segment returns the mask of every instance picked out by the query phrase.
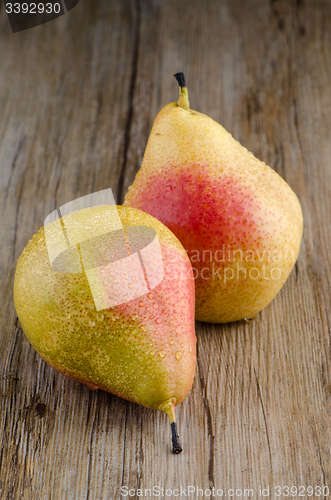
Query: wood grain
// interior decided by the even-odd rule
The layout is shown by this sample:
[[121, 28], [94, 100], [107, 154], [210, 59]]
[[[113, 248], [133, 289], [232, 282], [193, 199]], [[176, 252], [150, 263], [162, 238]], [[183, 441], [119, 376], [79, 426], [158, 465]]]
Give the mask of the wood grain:
[[[249, 0], [164, 1], [156, 0], [82, 0], [70, 13], [45, 25], [12, 35], [3, 7], [0, 16], [0, 202], [2, 207], [0, 261], [1, 298], [0, 321], [0, 499], [15, 499], [119, 499], [122, 484], [135, 489], [157, 486], [173, 489], [193, 485], [204, 488], [252, 488], [257, 499], [260, 487], [270, 486], [270, 498], [276, 499], [274, 486], [331, 486], [331, 434], [330, 430], [331, 360], [330, 353], [331, 303], [330, 215], [331, 211], [331, 3], [320, 0]], [[198, 368], [193, 390], [178, 409], [179, 429], [184, 452], [174, 457], [170, 449], [170, 430], [166, 416], [127, 402], [102, 391], [90, 392], [86, 387], [66, 379], [45, 364], [29, 344], [16, 318], [12, 292], [15, 266], [22, 249], [55, 207], [89, 193], [111, 187], [120, 203], [139, 166], [154, 118], [161, 107], [177, 99], [177, 86], [172, 74], [184, 70], [189, 88], [191, 106], [221, 122], [239, 141], [284, 177], [298, 195], [303, 208], [305, 222], [303, 243], [297, 264], [277, 298], [251, 323], [240, 322], [226, 325], [197, 324]]]

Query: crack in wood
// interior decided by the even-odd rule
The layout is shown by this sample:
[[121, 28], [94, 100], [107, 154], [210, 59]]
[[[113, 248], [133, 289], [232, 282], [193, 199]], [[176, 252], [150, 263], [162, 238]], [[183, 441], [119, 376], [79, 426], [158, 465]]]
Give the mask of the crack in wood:
[[[92, 476], [92, 472], [93, 450], [92, 452], [93, 445], [93, 441], [94, 431], [97, 419], [98, 418], [94, 408], [93, 414], [94, 412], [90, 436], [89, 451], [89, 455], [87, 471], [87, 485], [86, 500], [89, 500], [90, 496], [90, 485]], [[93, 402], [92, 399], [93, 396], [90, 390], [89, 399], [89, 409]], [[91, 413], [90, 408], [88, 413], [90, 418]]]
[[[206, 395], [206, 383], [203, 377], [199, 359], [199, 353], [197, 352], [197, 365], [198, 371], [197, 369], [199, 379], [203, 394], [203, 402], [206, 415], [207, 419], [207, 424], [208, 436], [210, 444], [209, 449], [208, 474], [209, 483], [212, 489], [215, 485], [214, 462], [215, 436], [213, 430], [212, 419], [212, 415], [208, 399]], [[198, 344], [197, 346], [197, 350], [198, 352]]]
[[124, 424], [124, 430], [123, 449], [123, 461], [121, 477], [121, 487], [124, 486], [125, 486], [123, 482], [124, 481], [125, 471], [126, 450], [126, 439], [127, 421], [127, 403], [125, 407]]
[[133, 113], [133, 103], [135, 87], [137, 78], [139, 54], [140, 42], [141, 18], [141, 9], [139, 0], [136, 0], [136, 18], [135, 31], [133, 55], [131, 65], [132, 69], [130, 82], [128, 99], [129, 105], [124, 135], [123, 158], [122, 165], [118, 181], [116, 202], [119, 206], [123, 201], [124, 174], [125, 174], [128, 156], [128, 152], [130, 141], [130, 135]]
[[256, 380], [257, 387], [259, 399], [261, 404], [264, 422], [268, 446], [270, 462], [271, 475], [273, 478], [273, 468], [272, 457], [270, 441], [268, 427], [267, 423], [266, 414], [262, 397], [260, 386], [256, 372], [254, 367], [254, 372]]

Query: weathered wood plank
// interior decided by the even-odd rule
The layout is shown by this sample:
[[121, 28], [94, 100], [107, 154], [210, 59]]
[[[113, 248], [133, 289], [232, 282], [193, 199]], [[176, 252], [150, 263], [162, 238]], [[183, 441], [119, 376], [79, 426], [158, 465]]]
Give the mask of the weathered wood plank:
[[[328, 243], [331, 239], [330, 210], [331, 149], [329, 135], [331, 124], [331, 95], [329, 89], [331, 70], [331, 4], [318, 0], [314, 2], [287, 0], [217, 1], [134, 0], [123, 2], [84, 0], [69, 14], [44, 26], [13, 35], [2, 8], [0, 19], [0, 181], [2, 212], [0, 259], [1, 298], [0, 321], [0, 499], [119, 499], [122, 484], [137, 489], [158, 486], [172, 489], [194, 485], [204, 488], [252, 488], [257, 499], [259, 487], [331, 485], [330, 395], [331, 391], [330, 328], [331, 261]], [[220, 325], [197, 324], [198, 348], [198, 369], [192, 393], [178, 408], [178, 421], [184, 452], [178, 456], [170, 455], [168, 422], [165, 416], [65, 379], [45, 364], [30, 346], [16, 320], [12, 292], [15, 263], [26, 243], [56, 205], [110, 186], [120, 202], [139, 167], [154, 117], [161, 107], [178, 98], [173, 72], [185, 71], [192, 107], [217, 119], [251, 151], [281, 174], [298, 194], [303, 207], [305, 223], [303, 244], [297, 266], [277, 298], [251, 323]]]

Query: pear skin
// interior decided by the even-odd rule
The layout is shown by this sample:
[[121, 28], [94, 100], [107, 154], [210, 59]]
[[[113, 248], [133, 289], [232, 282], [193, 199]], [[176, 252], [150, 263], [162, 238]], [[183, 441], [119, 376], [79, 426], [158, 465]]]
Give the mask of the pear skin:
[[165, 224], [179, 239], [190, 257], [196, 282], [196, 320], [216, 323], [222, 323], [251, 318], [269, 304], [284, 284], [297, 259], [302, 238], [303, 222], [301, 207], [297, 197], [289, 186], [275, 171], [258, 159], [231, 136], [222, 126], [206, 115], [190, 109], [187, 90], [183, 74], [179, 72], [176, 76], [180, 86], [179, 102], [166, 105], [156, 117], [148, 142], [141, 167], [125, 198], [124, 205], [134, 207], [149, 213]]
[[[175, 420], [175, 406], [181, 403], [191, 390], [196, 368], [196, 344], [194, 320], [194, 281], [190, 262], [181, 244], [168, 228], [151, 216], [133, 208], [108, 206], [104, 205], [75, 212], [75, 227], [81, 227], [86, 231], [91, 226], [102, 229], [113, 216], [119, 217], [125, 229], [137, 229], [137, 239], [145, 238], [140, 229], [152, 228], [156, 232], [162, 256], [164, 278], [158, 285], [144, 293], [138, 289], [135, 298], [128, 300], [123, 294], [123, 303], [97, 311], [95, 298], [92, 294], [87, 267], [81, 272], [61, 272], [50, 265], [49, 248], [46, 244], [45, 231], [52, 235], [56, 233], [56, 222], [51, 223], [34, 235], [20, 256], [17, 266], [14, 285], [14, 298], [17, 314], [27, 338], [44, 360], [60, 373], [93, 389], [99, 388], [146, 407], [166, 412], [170, 417], [174, 453], [181, 452]], [[107, 250], [100, 243], [92, 245], [94, 259], [99, 259], [99, 264], [105, 261], [105, 254], [108, 250], [116, 254], [116, 244]], [[108, 277], [98, 266], [93, 279], [98, 278], [97, 285], [108, 286]], [[123, 280], [129, 293], [137, 280], [134, 271], [127, 277], [124, 269]], [[113, 281], [110, 292], [126, 293], [117, 279]], [[67, 253], [65, 265], [74, 264], [72, 254]], [[144, 260], [145, 269], [152, 269], [153, 276], [153, 262]], [[128, 246], [127, 256], [134, 257]], [[118, 259], [123, 258], [118, 247]], [[154, 270], [159, 272], [159, 262]], [[66, 222], [65, 216], [60, 223]]]

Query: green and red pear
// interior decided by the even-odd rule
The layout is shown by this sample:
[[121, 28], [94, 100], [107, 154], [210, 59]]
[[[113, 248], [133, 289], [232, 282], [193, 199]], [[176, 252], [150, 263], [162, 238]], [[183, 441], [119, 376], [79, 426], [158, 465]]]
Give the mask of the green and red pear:
[[[17, 265], [14, 287], [14, 297], [17, 314], [27, 338], [44, 360], [60, 373], [93, 389], [99, 388], [149, 408], [164, 411], [169, 415], [172, 426], [173, 452], [180, 453], [175, 417], [175, 406], [181, 403], [191, 390], [196, 368], [196, 342], [194, 326], [194, 281], [190, 262], [181, 244], [168, 228], [151, 216], [133, 208], [105, 205], [81, 210], [50, 223], [37, 232], [21, 254]], [[51, 264], [50, 254], [58, 247], [59, 231], [66, 226], [75, 228], [69, 236], [81, 241], [72, 251], [65, 251]], [[112, 220], [120, 220], [124, 233], [109, 233], [110, 240], [102, 233]], [[88, 240], [90, 228], [101, 236]], [[156, 257], [155, 248], [161, 251], [161, 261]]]
[[297, 197], [289, 186], [275, 171], [258, 159], [231, 136], [222, 126], [206, 115], [190, 109], [187, 90], [183, 74], [179, 72], [176, 76], [180, 86], [179, 102], [166, 105], [156, 117], [148, 142], [141, 167], [125, 198], [124, 205], [135, 207], [152, 215], [162, 222], [178, 237], [191, 259], [196, 283], [196, 319], [207, 322], [222, 323], [253, 317], [271, 301], [282, 287], [297, 260], [302, 236], [303, 221], [301, 208]]

